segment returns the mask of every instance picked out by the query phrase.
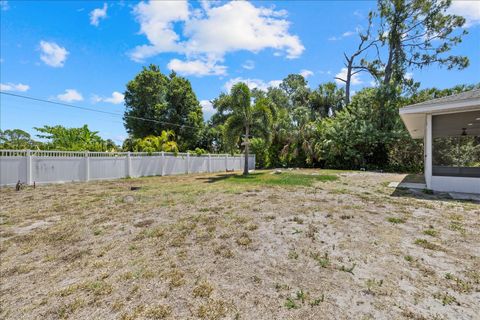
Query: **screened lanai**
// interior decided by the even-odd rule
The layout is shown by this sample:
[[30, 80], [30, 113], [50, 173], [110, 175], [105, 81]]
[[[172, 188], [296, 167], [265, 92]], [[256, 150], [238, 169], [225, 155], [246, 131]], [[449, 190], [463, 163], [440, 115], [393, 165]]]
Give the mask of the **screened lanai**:
[[428, 189], [450, 192], [480, 193], [480, 90], [474, 90], [450, 96], [431, 100], [400, 109], [400, 115], [413, 139], [424, 139], [425, 173], [425, 181]]

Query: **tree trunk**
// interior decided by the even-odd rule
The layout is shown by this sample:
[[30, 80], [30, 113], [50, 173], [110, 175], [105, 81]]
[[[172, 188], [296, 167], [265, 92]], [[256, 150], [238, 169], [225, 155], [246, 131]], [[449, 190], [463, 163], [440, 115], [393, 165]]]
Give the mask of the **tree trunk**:
[[249, 151], [249, 128], [248, 124], [245, 128], [245, 141], [244, 139], [245, 147], [245, 151], [244, 168], [243, 175], [248, 175], [248, 169]]
[[347, 71], [347, 78], [345, 84], [345, 105], [348, 105], [350, 102], [350, 91], [352, 72], [353, 62], [353, 58], [352, 56], [351, 60], [348, 60]]

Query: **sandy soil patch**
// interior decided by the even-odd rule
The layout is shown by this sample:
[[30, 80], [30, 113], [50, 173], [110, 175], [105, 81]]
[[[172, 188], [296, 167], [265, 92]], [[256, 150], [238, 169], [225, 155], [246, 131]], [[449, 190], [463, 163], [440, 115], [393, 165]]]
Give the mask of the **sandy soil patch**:
[[[17, 192], [11, 189], [1, 189], [0, 214], [0, 318], [5, 319], [330, 319], [478, 319], [480, 312], [480, 204], [453, 200], [444, 195], [433, 195], [387, 188], [389, 182], [402, 180], [404, 175], [358, 172], [302, 170], [280, 174], [281, 178], [266, 173], [251, 180], [237, 179], [228, 174], [155, 177], [86, 183], [38, 186]], [[304, 185], [299, 174], [317, 177]], [[141, 190], [131, 191], [130, 186], [140, 186]], [[327, 174], [338, 179], [323, 179]]]

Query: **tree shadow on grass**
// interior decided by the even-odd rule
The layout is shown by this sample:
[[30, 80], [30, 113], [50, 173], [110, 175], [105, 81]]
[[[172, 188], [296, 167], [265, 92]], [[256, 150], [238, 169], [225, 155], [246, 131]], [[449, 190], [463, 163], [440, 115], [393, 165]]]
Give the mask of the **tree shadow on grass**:
[[247, 175], [246, 176], [238, 173], [226, 173], [224, 174], [220, 174], [213, 176], [204, 177], [200, 177], [196, 178], [197, 180], [202, 181], [205, 183], [214, 183], [226, 180], [239, 181], [252, 181], [256, 179], [262, 173], [251, 173]]

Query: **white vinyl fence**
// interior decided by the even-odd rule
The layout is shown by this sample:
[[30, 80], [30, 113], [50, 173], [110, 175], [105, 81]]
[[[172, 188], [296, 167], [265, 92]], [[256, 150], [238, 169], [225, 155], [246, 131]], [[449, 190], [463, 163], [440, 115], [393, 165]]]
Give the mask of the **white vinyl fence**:
[[[244, 155], [211, 154], [198, 156], [187, 153], [180, 153], [176, 154], [163, 152], [148, 153], [142, 152], [89, 152], [55, 151], [11, 150], [0, 150], [0, 186], [13, 185], [19, 181], [30, 185], [34, 183], [48, 183], [113, 179], [132, 177], [197, 173], [208, 172], [219, 172], [243, 170], [244, 164]], [[248, 165], [249, 169], [255, 169], [255, 155], [250, 155]]]

